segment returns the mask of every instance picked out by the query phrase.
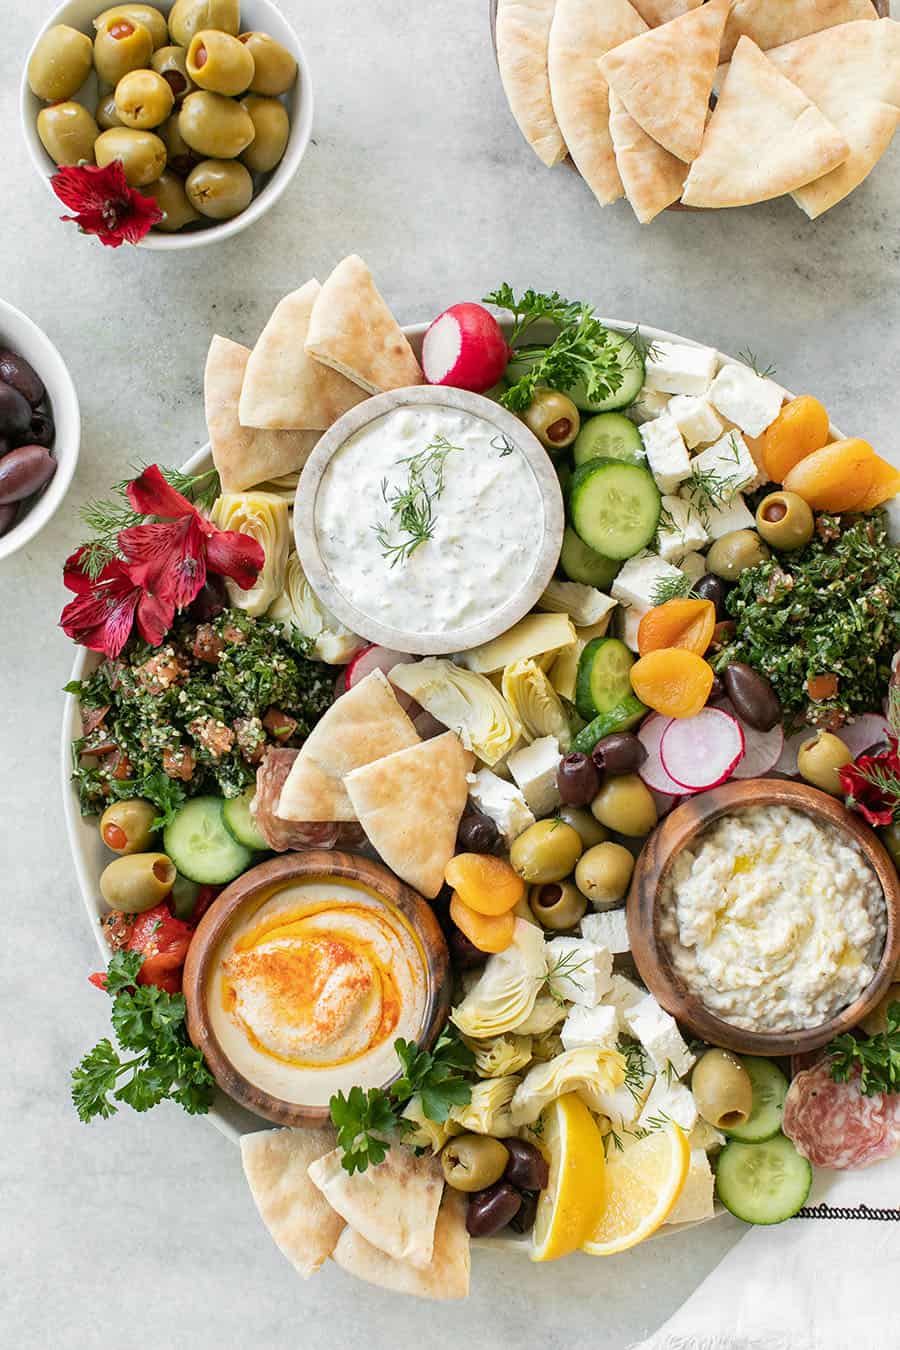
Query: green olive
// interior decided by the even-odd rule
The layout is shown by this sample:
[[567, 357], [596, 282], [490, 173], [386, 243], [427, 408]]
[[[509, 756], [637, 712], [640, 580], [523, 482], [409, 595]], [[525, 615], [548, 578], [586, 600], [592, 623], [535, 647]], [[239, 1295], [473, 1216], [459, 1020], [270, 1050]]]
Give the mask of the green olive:
[[254, 60], [249, 50], [237, 37], [213, 30], [202, 30], [194, 35], [187, 52], [187, 70], [191, 78], [198, 87], [229, 96], [239, 96], [248, 89], [254, 75]]
[[199, 157], [184, 140], [180, 128], [180, 113], [175, 113], [158, 130], [158, 134], [165, 144], [167, 155], [167, 166], [183, 177], [187, 176], [199, 161]]
[[126, 73], [149, 66], [153, 50], [153, 40], [147, 28], [126, 18], [104, 20], [98, 24], [94, 44], [94, 65], [99, 78], [114, 87]]
[[140, 3], [125, 3], [108, 8], [94, 20], [94, 26], [97, 30], [105, 21], [125, 18], [146, 28], [151, 34], [154, 50], [159, 49], [167, 43], [169, 38], [167, 21], [160, 10], [152, 6]]
[[151, 132], [122, 127], [104, 131], [97, 139], [94, 149], [97, 164], [102, 168], [118, 158], [122, 161], [126, 179], [129, 185], [134, 188], [144, 187], [158, 179], [166, 166], [166, 148], [160, 137]]
[[158, 809], [150, 802], [140, 798], [117, 801], [109, 805], [102, 814], [100, 822], [100, 831], [103, 841], [112, 851], [123, 855], [144, 852], [148, 849], [156, 832], [152, 824], [159, 814]]
[[770, 551], [754, 530], [742, 529], [725, 534], [714, 542], [708, 552], [706, 559], [707, 570], [717, 576], [728, 581], [736, 581], [744, 571], [757, 565], [771, 557]]
[[510, 861], [515, 870], [529, 883], [547, 883], [561, 881], [572, 873], [583, 850], [581, 838], [573, 827], [557, 818], [538, 821], [527, 829], [514, 840], [510, 852]]
[[240, 34], [239, 40], [247, 46], [254, 59], [255, 72], [249, 91], [259, 95], [275, 97], [285, 93], [295, 82], [298, 72], [297, 60], [284, 46], [265, 33], [250, 31]]
[[122, 910], [126, 913], [140, 913], [152, 908], [163, 900], [173, 886], [176, 875], [176, 867], [164, 853], [135, 853], [117, 858], [106, 867], [100, 877], [100, 890], [103, 898], [110, 908]]
[[797, 754], [798, 770], [802, 777], [814, 786], [834, 796], [842, 797], [844, 793], [837, 771], [852, 762], [853, 756], [846, 744], [836, 735], [822, 730], [802, 743]]
[[887, 1031], [887, 1010], [892, 1003], [900, 1002], [900, 983], [894, 982], [889, 985], [888, 989], [873, 1009], [862, 1018], [859, 1025], [865, 1031], [868, 1036], [874, 1036]]
[[523, 420], [545, 448], [552, 450], [562, 449], [572, 444], [580, 431], [580, 417], [577, 407], [567, 395], [551, 389], [537, 388], [531, 402], [521, 415]]
[[100, 133], [100, 128], [85, 107], [74, 101], [67, 101], [42, 109], [37, 118], [37, 130], [44, 148], [57, 165], [75, 165], [82, 161], [94, 162], [94, 145]]
[[255, 130], [254, 142], [241, 154], [241, 160], [253, 173], [270, 173], [283, 158], [290, 134], [290, 122], [286, 109], [278, 99], [251, 95], [241, 100], [241, 104], [251, 116]]
[[813, 537], [815, 525], [813, 513], [806, 501], [796, 493], [784, 490], [768, 494], [760, 504], [756, 513], [757, 528], [762, 538], [777, 551], [796, 551], [806, 546]]
[[99, 98], [95, 114], [95, 119], [101, 131], [123, 126], [124, 125], [119, 117], [115, 103], [115, 90]]
[[253, 196], [253, 182], [248, 170], [241, 164], [233, 160], [208, 159], [201, 162], [190, 174], [185, 185], [188, 198], [193, 207], [203, 215], [219, 221], [231, 219], [245, 210]]
[[589, 849], [607, 840], [608, 832], [595, 818], [590, 811], [580, 807], [564, 804], [558, 809], [557, 816], [576, 830], [580, 836], [584, 849]]
[[716, 1129], [729, 1130], [743, 1124], [750, 1116], [753, 1104], [753, 1091], [751, 1079], [746, 1069], [735, 1056], [722, 1049], [711, 1049], [704, 1053], [693, 1069], [690, 1085], [700, 1116]]
[[199, 89], [184, 100], [179, 115], [179, 127], [181, 135], [190, 147], [205, 157], [225, 159], [238, 157], [252, 142], [256, 132], [249, 112], [238, 103], [220, 94]]
[[119, 82], [114, 93], [116, 110], [123, 125], [140, 130], [150, 130], [157, 127], [167, 120], [174, 106], [174, 98], [170, 85], [162, 76], [151, 70], [138, 70], [127, 73]]
[[603, 785], [591, 805], [591, 812], [600, 823], [616, 833], [629, 837], [641, 837], [651, 833], [657, 822], [657, 811], [654, 799], [648, 788], [636, 774], [623, 774], [610, 777]]
[[554, 931], [565, 931], [575, 927], [584, 915], [587, 907], [585, 899], [576, 886], [571, 881], [560, 881], [535, 885], [530, 888], [529, 905], [532, 914], [544, 928]]
[[153, 197], [163, 214], [163, 219], [154, 228], [167, 233], [176, 232], [185, 226], [202, 218], [193, 206], [187, 195], [183, 181], [174, 173], [164, 172], [157, 181], [147, 186], [145, 190], [146, 195]]
[[498, 1181], [505, 1171], [509, 1158], [509, 1151], [500, 1141], [487, 1136], [475, 1134], [461, 1134], [448, 1141], [441, 1152], [441, 1163], [446, 1183], [456, 1190], [470, 1193], [484, 1189]]
[[895, 865], [900, 867], [900, 823], [895, 822], [880, 829], [878, 833], [883, 844]]
[[590, 849], [583, 854], [576, 867], [575, 880], [579, 891], [590, 900], [595, 909], [605, 910], [617, 907], [626, 896], [634, 868], [634, 858], [627, 848], [614, 842], [605, 842]]
[[65, 101], [71, 98], [82, 86], [90, 73], [93, 60], [93, 47], [89, 37], [68, 25], [57, 24], [51, 27], [38, 39], [28, 63], [27, 77], [30, 88], [37, 97], [47, 102]]
[[176, 0], [169, 14], [169, 30], [175, 42], [187, 48], [195, 34], [201, 30], [214, 29], [236, 36], [240, 28], [240, 0]]
[[154, 52], [151, 63], [152, 69], [166, 80], [172, 91], [176, 106], [196, 87], [187, 71], [186, 56], [185, 50], [178, 46], [165, 46]]

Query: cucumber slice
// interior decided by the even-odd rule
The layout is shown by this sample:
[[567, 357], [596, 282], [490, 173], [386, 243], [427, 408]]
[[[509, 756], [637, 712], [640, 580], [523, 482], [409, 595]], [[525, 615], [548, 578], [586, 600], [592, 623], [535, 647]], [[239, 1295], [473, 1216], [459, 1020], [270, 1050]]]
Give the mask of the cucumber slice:
[[227, 831], [236, 842], [249, 849], [258, 851], [267, 850], [269, 846], [265, 838], [262, 834], [250, 809], [250, 804], [255, 794], [255, 788], [251, 787], [238, 797], [225, 800], [222, 809], [223, 822]]
[[[583, 381], [578, 381], [574, 386], [562, 391], [570, 397], [580, 411], [596, 413], [611, 411], [628, 407], [636, 400], [645, 381], [645, 360], [633, 342], [623, 334], [610, 330], [610, 346], [614, 349], [622, 380], [619, 388], [604, 399], [590, 400], [587, 396]], [[528, 372], [535, 358], [534, 349], [526, 346], [518, 350], [507, 368], [506, 379], [510, 386]]]
[[635, 658], [623, 642], [615, 638], [598, 637], [590, 641], [581, 653], [576, 676], [575, 701], [578, 713], [588, 721], [620, 705], [632, 692], [629, 674]]
[[209, 796], [192, 798], [177, 813], [164, 832], [164, 850], [184, 877], [202, 884], [226, 884], [246, 870], [253, 861], [253, 852], [233, 839], [225, 827], [222, 813], [223, 799]]
[[811, 1188], [812, 1170], [809, 1162], [799, 1154], [791, 1141], [780, 1133], [766, 1141], [757, 1143], [730, 1141], [719, 1155], [716, 1171], [716, 1189], [719, 1199], [732, 1214], [748, 1223], [762, 1225], [779, 1223], [793, 1216], [804, 1204]]
[[747, 1056], [738, 1056], [739, 1060], [750, 1076], [753, 1092], [753, 1102], [750, 1116], [744, 1123], [724, 1131], [732, 1139], [750, 1143], [762, 1142], [773, 1137], [781, 1130], [784, 1102], [788, 1089], [788, 1080], [779, 1067], [769, 1059]]
[[625, 561], [649, 545], [657, 529], [661, 508], [661, 496], [651, 473], [642, 466], [609, 459], [595, 459], [579, 467], [571, 480], [568, 497], [571, 522], [582, 541], [595, 551], [611, 559]]
[[621, 568], [621, 561], [606, 558], [587, 546], [572, 528], [567, 526], [565, 530], [560, 558], [560, 567], [568, 579], [598, 588], [606, 593]]
[[572, 744], [572, 750], [589, 755], [599, 740], [612, 733], [629, 730], [643, 720], [649, 710], [632, 692], [612, 709], [595, 717], [575, 737]]
[[645, 457], [641, 437], [636, 425], [627, 417], [617, 412], [597, 414], [584, 423], [574, 443], [573, 449], [574, 461], [577, 467], [595, 458], [601, 457], [633, 463], [642, 463]]

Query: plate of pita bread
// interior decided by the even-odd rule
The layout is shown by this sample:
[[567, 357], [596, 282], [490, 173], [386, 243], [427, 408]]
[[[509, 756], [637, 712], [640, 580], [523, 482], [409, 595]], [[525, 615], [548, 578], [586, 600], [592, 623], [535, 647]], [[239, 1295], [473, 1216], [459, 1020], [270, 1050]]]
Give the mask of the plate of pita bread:
[[810, 219], [818, 218], [847, 197], [867, 178], [887, 149], [900, 121], [900, 25], [889, 17], [887, 0], [632, 0], [491, 0], [491, 22], [500, 77], [513, 116], [529, 146], [548, 168], [566, 162], [576, 168], [602, 207], [626, 197], [642, 225], [672, 206], [711, 209], [751, 205], [788, 195]]

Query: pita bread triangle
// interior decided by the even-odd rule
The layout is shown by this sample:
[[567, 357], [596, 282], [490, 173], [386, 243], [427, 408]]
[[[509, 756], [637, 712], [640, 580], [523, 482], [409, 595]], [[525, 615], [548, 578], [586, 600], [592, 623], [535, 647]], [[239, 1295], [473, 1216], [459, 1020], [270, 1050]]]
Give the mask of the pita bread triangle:
[[544, 164], [552, 167], [566, 157], [566, 145], [554, 113], [548, 69], [548, 43], [556, 0], [498, 0], [495, 29], [497, 60], [502, 83], [510, 108], [522, 134]]
[[344, 776], [353, 770], [397, 751], [417, 745], [420, 739], [411, 721], [401, 708], [385, 675], [377, 668], [332, 704], [308, 736], [292, 766], [283, 787], [275, 814], [283, 820], [311, 822], [324, 821], [332, 822], [356, 820], [356, 815], [344, 785]]
[[221, 336], [214, 336], [208, 352], [204, 380], [205, 410], [212, 457], [224, 492], [237, 492], [286, 475], [299, 473], [319, 438], [319, 433], [305, 430], [287, 431], [268, 431], [240, 426], [238, 407], [250, 350]]
[[344, 413], [365, 399], [365, 394], [354, 384], [310, 359], [303, 348], [315, 300], [321, 288], [315, 279], [280, 301], [267, 323], [249, 359], [240, 399], [239, 414], [242, 426], [270, 429], [301, 429], [325, 431]]
[[719, 61], [727, 61], [731, 56], [741, 36], [749, 36], [763, 51], [851, 21], [877, 19], [877, 12], [870, 0], [775, 0], [736, 0], [726, 24]]
[[307, 354], [369, 392], [376, 393], [424, 383], [423, 373], [408, 341], [376, 286], [369, 268], [358, 255], [350, 255], [338, 264], [324, 284], [313, 306], [305, 346]]
[[724, 25], [732, 0], [710, 0], [706, 4], [626, 42], [601, 59], [599, 68], [630, 114], [645, 132], [676, 157], [690, 164], [698, 154], [703, 137]]
[[634, 5], [641, 16], [650, 27], [656, 27], [699, 7], [704, 0], [634, 0]]
[[617, 168], [609, 126], [609, 87], [597, 69], [597, 60], [614, 47], [646, 30], [646, 25], [629, 0], [608, 0], [601, 6], [593, 0], [557, 0], [549, 42], [549, 75], [554, 109], [571, 156], [582, 176], [601, 205], [607, 205], [623, 195], [623, 185]]
[[307, 1278], [318, 1270], [332, 1253], [344, 1226], [344, 1221], [331, 1207], [307, 1174], [310, 1163], [333, 1150], [336, 1136], [331, 1128], [316, 1129], [270, 1129], [243, 1135], [240, 1141], [243, 1168], [257, 1209], [276, 1244], [302, 1277]]
[[464, 749], [455, 732], [449, 732], [371, 763], [347, 775], [344, 785], [360, 822], [373, 846], [388, 867], [426, 898], [434, 898], [442, 887], [446, 865], [454, 854], [457, 831], [468, 796], [467, 776], [474, 763], [474, 755]]
[[436, 1221], [432, 1259], [428, 1267], [420, 1268], [407, 1261], [400, 1261], [387, 1255], [360, 1236], [353, 1228], [345, 1227], [333, 1253], [334, 1262], [348, 1273], [367, 1282], [391, 1291], [436, 1300], [462, 1299], [468, 1295], [470, 1275], [470, 1240], [466, 1228], [466, 1201], [464, 1195], [446, 1187]]
[[616, 95], [610, 90], [610, 130], [618, 169], [629, 201], [639, 221], [643, 224], [651, 221], [664, 209], [680, 198], [687, 173], [687, 166], [648, 136], [630, 115]]
[[740, 38], [699, 156], [692, 165], [682, 198], [686, 205], [720, 207], [747, 205], [791, 192], [831, 170], [846, 159], [850, 148], [842, 136], [797, 86], [786, 78], [750, 38]]

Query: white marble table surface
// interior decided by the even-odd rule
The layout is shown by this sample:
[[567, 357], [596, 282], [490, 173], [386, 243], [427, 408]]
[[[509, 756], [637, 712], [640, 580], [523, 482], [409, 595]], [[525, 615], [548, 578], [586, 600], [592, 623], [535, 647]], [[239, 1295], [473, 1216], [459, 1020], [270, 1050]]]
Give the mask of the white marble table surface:
[[60, 802], [58, 727], [72, 648], [55, 625], [64, 599], [59, 564], [79, 541], [78, 507], [141, 458], [178, 462], [205, 441], [201, 402], [201, 367], [212, 332], [251, 344], [278, 298], [353, 250], [366, 257], [399, 316], [420, 321], [460, 298], [477, 298], [503, 280], [592, 299], [607, 314], [667, 327], [734, 352], [749, 346], [792, 388], [824, 396], [836, 423], [889, 448], [897, 426], [896, 362], [900, 343], [900, 146], [896, 146], [866, 188], [814, 227], [787, 201], [735, 213], [667, 215], [642, 231], [623, 203], [602, 213], [574, 173], [544, 170], [523, 145], [506, 109], [493, 64], [483, 0], [283, 0], [308, 49], [316, 79], [318, 110], [313, 144], [287, 196], [261, 224], [222, 247], [179, 255], [104, 250], [55, 220], [58, 212], [29, 165], [18, 128], [18, 86], [23, 56], [51, 0], [3, 0], [0, 82], [4, 169], [0, 230], [0, 295], [27, 311], [57, 341], [77, 381], [84, 415], [81, 467], [68, 504], [35, 542], [1, 566], [0, 715], [5, 866], [0, 1108], [0, 1339], [28, 1350], [106, 1347], [339, 1346], [517, 1347], [620, 1350], [661, 1323], [742, 1234], [730, 1217], [605, 1262], [577, 1258], [547, 1269], [478, 1252], [469, 1303], [431, 1307], [386, 1296], [331, 1269], [303, 1285], [272, 1244], [256, 1217], [233, 1146], [208, 1125], [165, 1105], [141, 1119], [128, 1112], [88, 1128], [78, 1123], [68, 1099], [68, 1069], [107, 1029], [107, 1004], [85, 981], [98, 959], [68, 861]]

